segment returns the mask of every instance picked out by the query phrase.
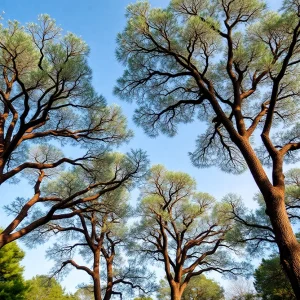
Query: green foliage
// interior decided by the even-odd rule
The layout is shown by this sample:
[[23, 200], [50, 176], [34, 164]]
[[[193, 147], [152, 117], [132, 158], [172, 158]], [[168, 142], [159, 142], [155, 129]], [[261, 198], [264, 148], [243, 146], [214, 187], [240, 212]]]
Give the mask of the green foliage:
[[251, 293], [246, 293], [248, 294], [239, 295], [241, 296], [232, 297], [231, 300], [257, 300], [261, 299], [256, 295]]
[[[218, 222], [221, 218], [220, 211], [215, 205], [215, 199], [210, 195], [206, 193], [196, 191], [196, 185], [195, 180], [191, 178], [188, 174], [181, 172], [175, 172], [166, 170], [162, 165], [156, 165], [151, 168], [147, 183], [142, 190], [142, 198], [140, 208], [143, 215], [148, 217], [143, 220], [145, 226], [152, 226], [151, 223], [157, 216], [161, 216], [166, 221], [175, 223], [179, 232], [182, 231], [186, 234], [186, 238], [191, 238], [199, 226], [209, 220]], [[190, 220], [191, 224], [186, 225], [187, 220]], [[212, 212], [214, 207], [214, 212]]]
[[[213, 280], [207, 278], [203, 275], [192, 278], [187, 287], [184, 291], [182, 296], [182, 300], [224, 300], [224, 292], [221, 286]], [[160, 280], [160, 285], [158, 290], [157, 297], [160, 300], [170, 300], [170, 288], [167, 281], [164, 279]]]
[[[172, 0], [168, 9], [160, 9], [152, 8], [146, 0], [128, 6], [127, 11], [128, 22], [124, 31], [118, 35], [118, 44], [117, 55], [118, 59], [126, 64], [128, 68], [118, 82], [115, 92], [123, 98], [131, 101], [135, 98], [139, 105], [135, 118], [136, 123], [142, 126], [147, 134], [154, 136], [160, 132], [173, 136], [177, 131], [177, 123], [193, 122], [195, 115], [201, 120], [211, 123], [213, 112], [208, 105], [199, 100], [202, 90], [195, 81], [188, 65], [191, 64], [199, 73], [207, 76], [204, 81], [210, 80], [218, 87], [218, 91], [225, 99], [232, 97], [232, 90], [229, 82], [226, 78], [226, 63], [222, 60], [215, 62], [212, 58], [217, 55], [221, 58], [226, 44], [221, 33], [227, 32], [223, 25], [225, 17], [228, 27], [232, 25], [233, 49], [234, 63], [241, 69], [245, 68], [249, 74], [262, 69], [266, 65], [258, 62], [263, 59], [268, 60], [272, 55], [264, 43], [253, 38], [247, 39], [241, 31], [235, 30], [237, 24], [254, 22], [261, 17], [266, 7], [265, 3], [259, 0], [251, 1], [240, 0], [230, 1], [208, 1]], [[201, 154], [196, 151], [192, 156], [193, 161], [197, 166], [206, 167], [213, 165], [217, 165], [226, 172], [239, 173], [246, 169], [246, 165], [238, 150], [222, 126], [219, 127], [219, 134], [214, 134], [216, 128], [212, 123], [207, 132], [199, 137], [197, 141], [197, 149], [205, 149]], [[179, 99], [188, 99], [186, 103]]]
[[213, 280], [207, 278], [203, 275], [200, 276], [192, 278], [189, 284], [185, 290], [182, 296], [182, 300], [224, 300], [224, 292], [223, 290], [218, 283]]
[[[209, 194], [197, 191], [194, 179], [186, 173], [169, 171], [163, 165], [156, 165], [151, 168], [146, 182], [141, 190], [141, 198], [138, 212], [141, 220], [132, 228], [131, 238], [133, 250], [139, 251], [142, 260], [150, 259], [164, 267], [168, 286], [161, 283], [160, 296], [161, 300], [170, 295], [170, 288], [174, 292], [183, 291], [188, 287], [193, 277], [197, 277], [208, 270], [222, 273], [235, 274], [248, 271], [246, 264], [241, 265], [232, 259], [229, 252], [224, 252], [224, 247], [232, 249], [236, 246], [226, 236], [234, 226], [234, 220], [227, 217], [227, 206], [219, 203]], [[195, 289], [191, 288], [190, 293], [199, 293]], [[203, 284], [208, 283], [203, 278]]]
[[133, 299], [136, 300], [153, 300], [153, 298], [149, 297], [144, 296], [146, 297], [141, 296], [143, 297], [138, 297]]
[[[135, 122], [142, 127], [148, 135], [155, 136], [161, 133], [171, 136], [175, 135], [179, 124], [192, 122], [196, 119], [207, 124], [207, 130], [197, 138], [195, 151], [190, 153], [191, 160], [196, 167], [203, 168], [215, 166], [228, 173], [239, 174], [249, 167], [254, 178], [268, 205], [267, 210], [270, 221], [260, 213], [258, 217], [251, 213], [238, 221], [244, 225], [249, 224], [254, 230], [248, 230], [249, 241], [254, 241], [257, 247], [265, 242], [277, 243], [279, 249], [290, 249], [281, 253], [285, 268], [289, 271], [290, 277], [298, 280], [294, 246], [297, 242], [291, 225], [280, 202], [273, 199], [283, 197], [285, 189], [283, 181], [283, 163], [294, 163], [299, 160], [300, 138], [299, 114], [300, 108], [299, 100], [300, 56], [300, 45], [299, 41], [300, 29], [299, 0], [285, 0], [282, 9], [276, 13], [267, 11], [265, 2], [258, 0], [213, 0], [209, 1], [193, 0], [173, 0], [168, 8], [162, 10], [152, 9], [148, 2], [140, 2], [129, 7], [127, 16], [128, 22], [123, 32], [118, 37], [117, 57], [127, 68], [118, 82], [115, 92], [126, 100], [135, 100], [138, 107], [135, 112]], [[157, 195], [150, 200], [154, 203], [154, 213], [165, 221], [170, 221], [164, 212], [160, 214]], [[226, 221], [230, 216], [223, 211], [218, 210], [219, 220]], [[293, 205], [286, 205], [290, 220], [300, 218], [292, 215]], [[236, 209], [235, 199], [221, 206], [229, 208]], [[273, 167], [272, 177], [265, 171], [264, 165]], [[262, 221], [262, 226], [253, 226], [253, 222]], [[238, 216], [233, 213], [232, 220], [239, 220]], [[277, 214], [282, 215], [284, 226]], [[238, 209], [243, 213], [241, 204]], [[199, 126], [194, 129], [199, 132]]]
[[292, 289], [291, 285], [280, 264], [280, 260], [278, 256], [274, 256], [269, 259], [263, 259], [260, 265], [256, 270], [254, 274], [255, 281], [254, 284], [257, 291], [259, 293], [263, 300], [289, 300], [296, 299]]
[[[81, 129], [84, 134], [77, 138], [78, 142], [85, 140], [88, 143], [81, 143], [83, 147], [91, 147], [93, 139], [105, 141], [106, 137], [111, 142], [120, 142], [133, 134], [127, 130], [125, 117], [121, 115], [120, 108], [116, 106], [108, 107], [104, 99], [96, 94], [91, 84], [91, 70], [87, 64], [88, 46], [83, 40], [72, 33], [62, 34], [62, 29], [57, 26], [55, 20], [48, 15], [40, 15], [38, 23], [30, 23], [23, 27], [16, 21], [9, 21], [7, 27], [1, 26], [0, 33], [2, 44], [0, 54], [2, 65], [13, 73], [18, 71], [18, 80], [24, 84], [22, 95], [35, 86], [41, 93], [45, 99], [40, 99], [38, 94], [29, 94], [29, 115], [37, 114], [34, 118], [41, 116], [39, 111], [31, 111], [31, 106], [37, 102], [45, 105], [51, 96], [51, 92], [56, 85], [60, 95], [52, 94], [54, 102], [49, 105], [49, 114], [46, 123], [37, 131], [42, 132], [53, 129], [58, 133], [59, 129], [68, 128], [70, 137], [76, 129]], [[67, 141], [68, 135], [59, 133], [54, 135], [47, 135], [41, 134], [34, 143], [43, 142], [43, 138], [47, 136], [48, 140], [54, 138], [61, 138]], [[87, 126], [90, 132], [85, 136]], [[89, 142], [84, 137], [92, 138]], [[11, 84], [17, 84], [13, 80]], [[98, 123], [101, 118], [103, 122]], [[16, 58], [12, 59], [13, 54]], [[4, 81], [0, 84], [5, 85]]]
[[0, 300], [25, 300], [25, 292], [27, 291], [28, 287], [23, 278], [23, 272], [24, 268], [19, 264], [24, 257], [24, 253], [14, 241], [0, 249]]
[[78, 289], [74, 294], [75, 300], [94, 300], [94, 297], [93, 286], [89, 285], [85, 286], [83, 286]]
[[27, 281], [28, 284], [30, 288], [29, 289], [26, 294], [25, 299], [28, 300], [77, 300], [77, 296], [67, 295], [64, 290], [61, 286], [54, 278], [50, 278], [44, 275], [38, 275], [33, 278], [32, 279]]
[[[100, 281], [102, 298], [110, 297], [110, 293], [121, 293], [125, 296], [134, 294], [133, 289], [137, 288], [144, 292], [147, 287], [156, 284], [148, 280], [153, 274], [148, 274], [146, 269], [137, 264], [127, 256], [126, 242], [128, 238], [128, 230], [127, 221], [132, 214], [132, 210], [128, 203], [129, 196], [128, 189], [133, 186], [146, 173], [147, 162], [142, 151], [126, 155], [118, 153], [111, 153], [106, 155], [90, 169], [94, 177], [84, 176], [85, 172], [81, 169], [76, 169], [68, 173], [61, 173], [57, 180], [50, 182], [44, 190], [45, 194], [67, 198], [71, 194], [77, 193], [87, 186], [90, 179], [102, 182], [108, 181], [108, 191], [104, 193], [102, 183], [92, 193], [88, 188], [83, 195], [88, 199], [88, 205], [84, 200], [81, 204], [76, 204], [77, 214], [70, 218], [52, 221], [44, 225], [44, 234], [36, 230], [34, 239], [44, 241], [50, 235], [60, 236], [58, 240], [47, 250], [47, 257], [56, 261], [52, 273], [62, 277], [73, 268], [87, 272], [96, 285]], [[88, 286], [79, 290], [76, 296], [82, 298], [89, 297], [90, 287]], [[76, 256], [82, 256], [86, 262], [78, 265]], [[109, 178], [115, 176], [117, 183], [115, 188]], [[124, 184], [118, 184], [125, 178]], [[106, 288], [113, 285], [113, 290]], [[79, 200], [83, 194], [79, 193]], [[94, 196], [96, 190], [98, 194]]]
[[[3, 137], [0, 142], [0, 184], [8, 180], [18, 180], [21, 174], [26, 176], [34, 187], [32, 197], [28, 199], [18, 197], [15, 201], [11, 201], [4, 209], [14, 218], [9, 224], [17, 224], [17, 230], [13, 225], [5, 229], [0, 237], [0, 248], [7, 241], [14, 240], [33, 231], [47, 222], [58, 212], [69, 213], [73, 203], [89, 201], [93, 195], [95, 199], [120, 186], [131, 189], [137, 181], [146, 172], [147, 158], [143, 151], [132, 151], [126, 155], [110, 152], [113, 147], [128, 141], [132, 136], [132, 131], [128, 130], [126, 119], [117, 105], [108, 106], [106, 100], [96, 92], [92, 85], [92, 73], [88, 63], [89, 48], [83, 40], [72, 33], [65, 33], [49, 15], [40, 15], [37, 23], [29, 23], [23, 26], [16, 21], [12, 21], [0, 25], [0, 72], [2, 76], [0, 83], [0, 93], [3, 99], [0, 103], [0, 115], [4, 118], [0, 125], [0, 131]], [[68, 158], [62, 147], [68, 144], [77, 148], [75, 157]], [[85, 204], [75, 209], [86, 208]]]
[[[192, 122], [196, 118], [207, 123], [207, 131], [199, 136], [196, 142], [196, 150], [190, 154], [193, 163], [198, 167], [218, 166], [223, 171], [237, 174], [246, 170], [247, 164], [220, 117], [227, 117], [238, 134], [240, 123], [248, 129], [253, 123], [253, 129], [259, 130], [265, 119], [266, 111], [261, 111], [262, 105], [269, 106], [272, 89], [272, 80], [278, 75], [293, 38], [293, 29], [297, 35], [298, 11], [298, 1], [284, 1], [281, 13], [267, 11], [265, 2], [258, 0], [209, 1], [193, 0], [171, 0], [168, 9], [154, 9], [147, 1], [141, 1], [128, 7], [127, 12], [127, 25], [122, 33], [118, 35], [117, 58], [127, 66], [123, 76], [119, 79], [115, 92], [121, 97], [129, 101], [136, 100], [138, 107], [135, 116], [136, 123], [142, 126], [147, 134], [154, 137], [161, 132], [171, 136], [176, 134], [178, 124]], [[281, 80], [276, 108], [276, 112], [272, 117], [274, 127], [284, 123], [284, 128], [273, 135], [274, 145], [284, 145], [298, 140], [299, 134], [298, 118], [299, 104], [297, 100], [300, 90], [294, 83], [299, 82], [299, 46], [297, 42], [290, 59], [291, 63]], [[257, 149], [257, 154], [266, 165], [270, 161], [270, 156], [266, 152], [264, 146], [256, 145], [257, 139], [250, 139], [250, 144]], [[238, 109], [242, 113], [242, 121], [234, 109], [237, 100], [235, 90], [243, 97]], [[209, 95], [211, 87], [214, 91], [213, 96], [222, 108], [222, 113], [217, 109]], [[285, 162], [293, 162], [297, 158], [291, 150], [285, 157]], [[231, 76], [239, 77], [241, 81], [235, 89]], [[257, 115], [259, 122], [253, 122]], [[226, 60], [232, 55], [230, 63]]]
[[159, 287], [157, 293], [157, 298], [160, 300], [169, 300], [170, 298], [171, 290], [169, 285], [166, 279], [161, 279], [159, 283]]

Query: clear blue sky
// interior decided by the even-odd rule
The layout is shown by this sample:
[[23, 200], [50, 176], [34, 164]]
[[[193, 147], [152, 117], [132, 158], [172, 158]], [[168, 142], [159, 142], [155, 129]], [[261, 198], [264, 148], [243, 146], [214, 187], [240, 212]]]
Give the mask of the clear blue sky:
[[[97, 91], [105, 96], [109, 103], [116, 103], [120, 105], [128, 118], [129, 126], [135, 131], [135, 137], [128, 146], [121, 148], [125, 150], [131, 148], [142, 148], [147, 150], [152, 164], [161, 163], [170, 169], [183, 171], [192, 175], [198, 181], [198, 190], [210, 193], [220, 200], [226, 193], [233, 192], [242, 195], [248, 205], [253, 206], [252, 197], [257, 190], [253, 180], [248, 173], [238, 176], [228, 175], [214, 168], [200, 170], [193, 167], [190, 162], [187, 153], [193, 150], [196, 137], [206, 129], [199, 123], [181, 126], [178, 135], [173, 138], [162, 136], [152, 140], [144, 134], [141, 129], [137, 128], [132, 121], [134, 106], [120, 101], [112, 94], [112, 90], [118, 77], [122, 74], [123, 66], [118, 63], [115, 58], [116, 34], [121, 31], [125, 24], [125, 19], [124, 15], [126, 6], [133, 1], [123, 0], [54, 0], [50, 1], [44, 0], [1, 0], [0, 11], [5, 11], [4, 20], [15, 19], [23, 23], [36, 21], [39, 14], [46, 13], [57, 20], [58, 24], [66, 31], [70, 31], [82, 37], [91, 48], [90, 61], [94, 77], [93, 82]], [[47, 273], [53, 263], [44, 260], [44, 252], [45, 246], [32, 250], [26, 249], [26, 256], [24, 260], [26, 278], [30, 278], [34, 275]], [[27, 182], [22, 182], [18, 187], [5, 185], [1, 187], [1, 200], [3, 204], [9, 202], [16, 196], [20, 196], [20, 190], [24, 196], [30, 195], [30, 190], [26, 188]], [[87, 278], [83, 272], [75, 271], [63, 282], [69, 291], [73, 291], [76, 285]], [[170, 0], [150, 0], [152, 6], [163, 7], [168, 4]], [[282, 1], [268, 0], [269, 8], [277, 9]], [[8, 220], [0, 209], [0, 225], [4, 226]], [[135, 192], [132, 201], [137, 196]]]

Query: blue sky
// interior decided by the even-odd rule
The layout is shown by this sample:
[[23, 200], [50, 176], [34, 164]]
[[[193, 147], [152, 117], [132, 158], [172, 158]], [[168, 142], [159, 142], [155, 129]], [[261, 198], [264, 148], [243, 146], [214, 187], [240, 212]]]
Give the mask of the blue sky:
[[[257, 190], [253, 180], [248, 172], [239, 176], [225, 174], [215, 168], [200, 170], [193, 167], [188, 157], [188, 152], [193, 150], [196, 137], [204, 131], [205, 127], [198, 123], [180, 126], [177, 137], [171, 138], [163, 136], [153, 139], [146, 136], [141, 129], [136, 127], [132, 121], [134, 106], [118, 100], [112, 93], [116, 80], [122, 74], [123, 66], [118, 63], [115, 57], [116, 36], [126, 24], [124, 15], [126, 6], [133, 1], [123, 0], [88, 0], [84, 1], [78, 0], [54, 0], [50, 1], [42, 0], [1, 0], [0, 11], [5, 11], [4, 20], [15, 19], [23, 23], [36, 21], [39, 14], [46, 13], [55, 18], [58, 24], [66, 31], [70, 31], [80, 36], [87, 42], [91, 49], [89, 61], [93, 71], [93, 81], [95, 89], [105, 97], [109, 103], [116, 103], [121, 106], [128, 119], [129, 127], [134, 130], [135, 136], [129, 145], [121, 148], [125, 151], [131, 148], [142, 148], [147, 151], [152, 164], [162, 163], [169, 169], [183, 171], [192, 175], [198, 181], [198, 190], [210, 193], [220, 200], [228, 192], [234, 192], [240, 194], [249, 206], [253, 206], [252, 197]], [[47, 273], [52, 264], [44, 260], [44, 252], [46, 245], [37, 249], [29, 250], [25, 248], [26, 254], [24, 261], [26, 278], [32, 277], [33, 275]], [[2, 203], [10, 201], [22, 191], [23, 196], [31, 195], [26, 182], [22, 182], [18, 187], [5, 185], [1, 187]], [[75, 271], [63, 282], [69, 291], [73, 291], [76, 285], [87, 278], [81, 271]], [[156, 7], [165, 7], [170, 0], [150, 0], [151, 4]], [[281, 1], [268, 0], [269, 8], [277, 9]], [[4, 226], [7, 219], [0, 210], [0, 225]], [[131, 201], [135, 201], [137, 193], [134, 193]]]

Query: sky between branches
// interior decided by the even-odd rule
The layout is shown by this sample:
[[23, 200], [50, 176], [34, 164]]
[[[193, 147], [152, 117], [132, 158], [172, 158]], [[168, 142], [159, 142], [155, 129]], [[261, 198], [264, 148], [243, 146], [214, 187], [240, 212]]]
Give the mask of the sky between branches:
[[[85, 0], [54, 0], [50, 1], [32, 0], [2, 0], [0, 4], [0, 11], [4, 11], [4, 22], [10, 19], [19, 21], [23, 24], [36, 21], [39, 14], [46, 13], [56, 20], [58, 25], [62, 27], [65, 32], [73, 32], [87, 42], [91, 49], [89, 64], [93, 71], [93, 83], [96, 91], [104, 96], [109, 104], [116, 103], [122, 107], [123, 113], [127, 116], [129, 127], [134, 130], [135, 136], [129, 144], [121, 147], [120, 151], [125, 152], [132, 148], [141, 148], [147, 151], [152, 165], [159, 163], [165, 165], [167, 169], [186, 172], [196, 179], [198, 190], [212, 194], [219, 200], [229, 192], [233, 192], [241, 195], [248, 206], [252, 207], [256, 204], [252, 200], [253, 195], [257, 192], [257, 188], [252, 178], [248, 172], [238, 176], [226, 174], [215, 168], [203, 169], [199, 170], [193, 167], [188, 156], [188, 152], [194, 149], [196, 137], [206, 128], [198, 122], [179, 126], [178, 135], [173, 138], [162, 136], [152, 139], [145, 135], [141, 128], [136, 127], [132, 120], [134, 105], [123, 102], [113, 95], [112, 91], [117, 79], [122, 74], [123, 66], [118, 63], [115, 56], [116, 36], [125, 26], [125, 12], [126, 6], [135, 1], [125, 0]], [[21, 245], [27, 253], [23, 262], [25, 266], [25, 277], [28, 279], [37, 274], [46, 274], [51, 267], [52, 263], [44, 259], [44, 251], [47, 245], [31, 250], [26, 249], [21, 242]], [[0, 189], [1, 197], [1, 207], [11, 201], [17, 196], [30, 197], [31, 189], [26, 181], [22, 181], [18, 186], [4, 184]], [[64, 280], [63, 285], [70, 291], [75, 291], [75, 286], [89, 278], [84, 274], [75, 270]], [[168, 5], [169, 0], [148, 0], [153, 7], [164, 7]], [[267, 0], [269, 9], [275, 10], [280, 7], [281, 1], [275, 0]], [[4, 226], [9, 221], [2, 208], [0, 211], [0, 226]], [[138, 191], [134, 191], [131, 197], [132, 205], [136, 202]], [[66, 147], [65, 152], [71, 156], [74, 150]]]

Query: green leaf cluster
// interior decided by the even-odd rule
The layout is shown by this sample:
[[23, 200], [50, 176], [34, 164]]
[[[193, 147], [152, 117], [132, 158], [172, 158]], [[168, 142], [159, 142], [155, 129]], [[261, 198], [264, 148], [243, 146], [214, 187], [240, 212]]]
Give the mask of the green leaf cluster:
[[25, 299], [28, 300], [75, 300], [79, 299], [75, 296], [70, 295], [66, 294], [64, 290], [59, 283], [53, 278], [49, 278], [48, 276], [42, 275], [38, 275], [27, 281], [30, 287], [26, 294]]
[[24, 253], [15, 242], [12, 242], [0, 249], [0, 300], [25, 300], [25, 294], [29, 286], [25, 282], [23, 276], [23, 272], [24, 268], [19, 264], [24, 257]]
[[254, 274], [255, 281], [254, 284], [257, 291], [259, 293], [263, 300], [291, 300], [296, 299], [292, 289], [291, 285], [280, 264], [280, 259], [278, 256], [274, 256], [268, 259], [263, 259], [260, 265], [256, 270]]

